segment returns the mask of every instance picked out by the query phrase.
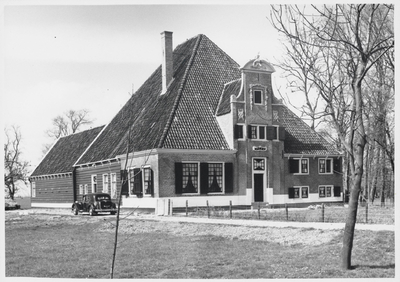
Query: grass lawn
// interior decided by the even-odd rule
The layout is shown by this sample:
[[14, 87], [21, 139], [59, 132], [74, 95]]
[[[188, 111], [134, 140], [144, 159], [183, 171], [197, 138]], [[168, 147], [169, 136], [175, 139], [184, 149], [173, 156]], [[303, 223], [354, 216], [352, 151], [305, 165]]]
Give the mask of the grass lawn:
[[[267, 241], [232, 239], [210, 235], [177, 236], [172, 234], [148, 230], [144, 233], [120, 233], [114, 278], [229, 278], [233, 279], [252, 278], [351, 278], [394, 277], [395, 266], [394, 245], [394, 232], [382, 232], [356, 231], [352, 258], [353, 270], [345, 271], [340, 268], [341, 235], [333, 237], [329, 243], [315, 246], [298, 244], [294, 245], [283, 245]], [[114, 234], [115, 233], [105, 230], [115, 219], [111, 217], [74, 217], [67, 216], [52, 221], [35, 218], [30, 214], [17, 221], [5, 221], [6, 276], [27, 277], [78, 278], [109, 278]], [[158, 224], [169, 224], [164, 221]], [[263, 232], [261, 227], [257, 232]]]

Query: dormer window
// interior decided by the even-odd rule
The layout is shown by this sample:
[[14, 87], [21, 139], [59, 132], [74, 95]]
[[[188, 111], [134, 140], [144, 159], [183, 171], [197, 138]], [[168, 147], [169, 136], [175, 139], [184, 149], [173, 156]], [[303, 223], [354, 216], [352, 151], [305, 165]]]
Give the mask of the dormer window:
[[262, 91], [260, 90], [255, 90], [254, 93], [254, 104], [258, 104], [262, 105], [263, 103], [263, 98]]

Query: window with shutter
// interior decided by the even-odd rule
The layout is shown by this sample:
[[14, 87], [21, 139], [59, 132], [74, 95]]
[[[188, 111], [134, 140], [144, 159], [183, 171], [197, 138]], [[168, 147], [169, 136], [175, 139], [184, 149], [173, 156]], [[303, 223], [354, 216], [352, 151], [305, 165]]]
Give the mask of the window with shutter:
[[153, 195], [154, 191], [153, 190], [153, 170], [150, 168], [144, 168], [143, 171], [143, 182], [144, 188], [143, 186], [144, 195], [150, 196]]
[[136, 169], [133, 169], [133, 175], [130, 175], [131, 180], [133, 177], [133, 187], [131, 187], [131, 193], [139, 196], [143, 195], [142, 178], [142, 170], [138, 168], [134, 168]]
[[236, 124], [234, 130], [234, 138], [237, 139], [244, 139], [244, 134], [243, 130], [244, 126], [241, 124]]
[[333, 164], [334, 168], [334, 172], [339, 173], [343, 172], [342, 171], [342, 158], [337, 158], [333, 160], [335, 161], [334, 162]]
[[279, 138], [277, 138], [281, 141], [284, 141], [285, 139], [285, 132], [286, 132], [285, 128], [280, 126], [278, 129], [279, 129]]

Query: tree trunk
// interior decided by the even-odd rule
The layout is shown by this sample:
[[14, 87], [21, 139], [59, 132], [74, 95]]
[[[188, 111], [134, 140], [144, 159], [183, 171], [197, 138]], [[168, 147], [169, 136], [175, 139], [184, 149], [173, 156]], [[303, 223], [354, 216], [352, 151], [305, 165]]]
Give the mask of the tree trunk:
[[381, 150], [380, 146], [377, 146], [376, 148], [377, 152], [376, 156], [375, 171], [372, 183], [371, 193], [370, 195], [372, 204], [374, 201], [377, 188], [377, 180], [379, 176], [380, 168], [380, 164], [379, 166], [380, 160]]

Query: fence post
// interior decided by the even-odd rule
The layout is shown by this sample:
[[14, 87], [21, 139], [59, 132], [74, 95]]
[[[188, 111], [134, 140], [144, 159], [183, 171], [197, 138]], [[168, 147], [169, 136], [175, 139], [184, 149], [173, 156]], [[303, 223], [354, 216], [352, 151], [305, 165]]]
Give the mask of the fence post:
[[230, 219], [232, 219], [232, 202], [230, 199], [229, 213], [230, 211]]
[[260, 219], [260, 203], [258, 203], [258, 219]]
[[287, 222], [289, 217], [288, 214], [288, 208], [287, 204], [285, 204], [286, 218]]
[[368, 223], [368, 202], [366, 202], [366, 223]]
[[210, 218], [210, 213], [208, 200], [206, 201], [207, 207], [208, 218]]
[[169, 199], [170, 203], [170, 207], [169, 205], [170, 209], [170, 214], [172, 217], [173, 213], [173, 203], [172, 199]]
[[186, 216], [188, 216], [188, 200], [186, 200]]
[[322, 205], [322, 222], [324, 222], [324, 208], [325, 210], [324, 206], [325, 207], [323, 203]]

